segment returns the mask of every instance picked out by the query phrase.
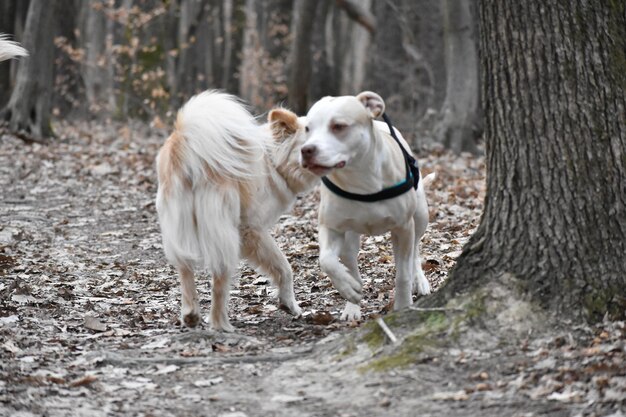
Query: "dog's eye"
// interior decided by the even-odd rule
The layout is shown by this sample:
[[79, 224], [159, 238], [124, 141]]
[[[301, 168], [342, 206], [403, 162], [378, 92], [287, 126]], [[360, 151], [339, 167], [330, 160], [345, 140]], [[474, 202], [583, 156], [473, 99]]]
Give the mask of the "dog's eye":
[[348, 127], [346, 124], [340, 123], [333, 123], [331, 126], [331, 131], [334, 133], [339, 133], [343, 131]]
[[307, 126], [305, 126], [305, 132], [308, 133], [309, 131], [309, 127]]

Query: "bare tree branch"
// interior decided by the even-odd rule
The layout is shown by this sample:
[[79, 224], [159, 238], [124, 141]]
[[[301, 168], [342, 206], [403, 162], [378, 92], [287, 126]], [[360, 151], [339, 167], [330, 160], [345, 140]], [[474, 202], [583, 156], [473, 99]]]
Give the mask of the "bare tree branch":
[[373, 35], [376, 31], [376, 20], [372, 13], [364, 7], [360, 2], [353, 0], [336, 0], [336, 3], [339, 8], [343, 9], [350, 18], [358, 23], [366, 29]]

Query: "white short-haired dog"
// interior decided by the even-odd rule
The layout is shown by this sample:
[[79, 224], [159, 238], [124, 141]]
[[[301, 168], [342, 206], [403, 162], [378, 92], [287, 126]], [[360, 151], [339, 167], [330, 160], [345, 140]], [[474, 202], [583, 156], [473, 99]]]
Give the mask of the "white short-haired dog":
[[28, 52], [16, 42], [8, 40], [8, 35], [4, 34], [0, 34], [0, 61], [2, 61], [18, 57], [28, 56]]
[[307, 139], [301, 150], [301, 164], [323, 179], [325, 185], [321, 187], [321, 200], [319, 210], [319, 227], [320, 265], [341, 295], [348, 300], [341, 319], [358, 319], [361, 315], [359, 304], [362, 297], [362, 283], [358, 269], [357, 258], [362, 234], [376, 235], [391, 231], [396, 267], [395, 298], [394, 309], [400, 309], [412, 304], [412, 289], [424, 294], [430, 294], [430, 286], [422, 270], [418, 246], [428, 222], [428, 209], [423, 185], [433, 180], [434, 173], [422, 180], [410, 153], [408, 145], [397, 130], [393, 130], [397, 139], [391, 135], [392, 125], [373, 120], [384, 114], [384, 101], [377, 93], [363, 92], [356, 96], [326, 97], [314, 104], [307, 114]]
[[317, 177], [301, 167], [299, 163], [300, 148], [304, 139], [303, 119], [284, 109], [274, 109], [269, 114], [269, 123], [261, 126], [234, 96], [216, 92], [205, 92], [190, 99], [178, 113], [174, 131], [162, 147], [157, 158], [158, 190], [156, 203], [166, 257], [179, 270], [182, 298], [182, 323], [191, 328], [200, 322], [198, 296], [194, 279], [194, 267], [208, 268], [212, 274], [212, 298], [210, 322], [214, 329], [233, 331], [227, 312], [230, 281], [241, 255], [271, 277], [278, 288], [279, 302], [294, 315], [301, 315], [301, 310], [294, 297], [292, 272], [288, 262], [270, 235], [269, 229], [294, 202], [297, 194], [310, 188], [319, 181]]

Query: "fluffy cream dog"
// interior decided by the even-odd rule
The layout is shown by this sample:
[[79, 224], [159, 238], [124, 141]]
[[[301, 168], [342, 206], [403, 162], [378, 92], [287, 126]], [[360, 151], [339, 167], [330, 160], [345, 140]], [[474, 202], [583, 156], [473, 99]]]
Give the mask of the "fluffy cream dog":
[[[407, 165], [402, 151], [391, 135], [388, 124], [373, 120], [384, 113], [385, 103], [377, 93], [364, 92], [356, 96], [326, 97], [314, 104], [307, 114], [307, 139], [301, 150], [301, 165], [319, 176], [324, 176], [340, 189], [354, 194], [367, 195], [400, 186], [405, 182], [409, 183], [408, 189], [400, 195], [375, 202], [355, 201], [336, 194], [326, 186], [321, 186], [321, 199], [319, 211], [319, 227], [320, 265], [341, 295], [348, 300], [341, 319], [357, 319], [361, 316], [359, 304], [362, 297], [362, 283], [358, 268], [357, 259], [361, 234], [376, 235], [391, 231], [396, 267], [395, 296], [394, 309], [400, 309], [412, 304], [412, 287], [422, 294], [430, 294], [430, 286], [421, 268], [418, 245], [428, 223], [428, 209], [424, 191], [424, 183], [432, 180], [434, 175], [429, 176], [414, 190], [407, 179]], [[411, 149], [396, 129], [396, 135], [406, 150]]]
[[319, 179], [299, 165], [299, 150], [304, 138], [302, 120], [288, 110], [274, 109], [269, 114], [269, 124], [259, 125], [251, 114], [232, 96], [217, 92], [205, 92], [190, 99], [178, 113], [174, 131], [162, 147], [157, 158], [158, 190], [156, 203], [166, 257], [178, 269], [181, 285], [182, 301], [181, 314], [183, 323], [189, 327], [195, 326], [201, 321], [194, 277], [194, 267], [208, 268], [212, 275], [212, 298], [210, 320], [212, 327], [219, 330], [232, 331], [227, 310], [230, 281], [241, 255], [272, 278], [278, 289], [279, 302], [294, 315], [301, 315], [301, 310], [294, 297], [292, 272], [288, 262], [273, 240], [268, 230], [293, 203], [297, 193], [310, 189]]

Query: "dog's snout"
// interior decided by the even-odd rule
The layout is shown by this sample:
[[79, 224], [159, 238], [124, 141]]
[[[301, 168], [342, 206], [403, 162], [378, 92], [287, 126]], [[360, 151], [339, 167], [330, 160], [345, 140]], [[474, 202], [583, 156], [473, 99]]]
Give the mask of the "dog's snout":
[[313, 157], [316, 154], [317, 150], [317, 146], [315, 145], [306, 145], [301, 148], [301, 153], [303, 158], [305, 159], [309, 159]]

